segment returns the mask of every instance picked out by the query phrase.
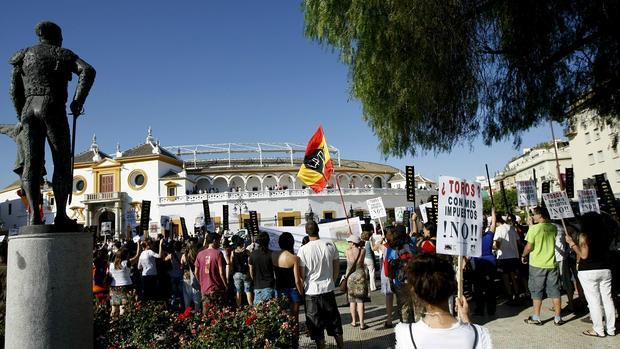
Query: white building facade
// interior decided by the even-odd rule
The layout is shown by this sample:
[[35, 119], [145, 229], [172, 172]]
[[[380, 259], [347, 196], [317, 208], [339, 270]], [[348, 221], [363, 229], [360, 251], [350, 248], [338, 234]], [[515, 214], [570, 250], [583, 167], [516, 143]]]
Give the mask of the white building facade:
[[593, 111], [586, 111], [582, 113], [574, 116], [566, 132], [568, 138], [570, 143], [570, 152], [574, 163], [579, 165], [574, 167], [575, 182], [575, 190], [582, 190], [584, 181], [590, 179], [595, 175], [604, 174], [609, 181], [612, 189], [616, 197], [620, 197], [620, 147], [619, 143], [620, 131], [620, 127], [602, 123], [597, 123], [592, 121]]
[[[151, 202], [149, 218], [151, 229], [168, 229], [174, 234], [181, 234], [184, 224], [190, 235], [204, 223], [203, 200], [208, 200], [211, 218], [216, 227], [223, 223], [223, 206], [229, 206], [229, 229], [235, 230], [244, 226], [249, 217], [249, 211], [257, 211], [259, 224], [265, 226], [293, 226], [305, 223], [305, 216], [311, 212], [320, 219], [331, 220], [353, 215], [367, 214], [366, 199], [382, 197], [389, 215], [394, 216], [394, 207], [414, 206], [405, 200], [405, 177], [398, 169], [387, 165], [355, 160], [341, 160], [337, 148], [330, 149], [334, 160], [334, 172], [326, 188], [321, 193], [315, 193], [298, 180], [296, 175], [301, 163], [305, 147], [291, 144], [239, 144], [162, 147], [153, 137], [150, 128], [144, 143], [122, 152], [118, 145], [115, 154], [109, 155], [99, 150], [95, 136], [88, 150], [76, 155], [74, 168], [73, 199], [67, 208], [67, 214], [78, 222], [99, 232], [109, 229], [111, 233], [120, 238], [128, 238], [141, 217], [143, 199]], [[17, 195], [18, 181], [0, 191], [0, 216], [7, 229], [26, 225], [27, 216], [23, 202]], [[436, 192], [424, 177], [418, 176], [425, 181], [416, 184], [416, 200], [424, 202]], [[55, 211], [52, 191], [47, 185], [44, 189], [46, 222], [52, 222]], [[340, 185], [345, 207], [336, 184], [336, 176]]]

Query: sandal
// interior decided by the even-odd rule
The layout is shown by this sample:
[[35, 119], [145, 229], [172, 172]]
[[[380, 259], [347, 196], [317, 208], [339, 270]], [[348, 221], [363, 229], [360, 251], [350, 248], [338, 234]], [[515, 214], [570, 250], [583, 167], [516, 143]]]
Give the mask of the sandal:
[[360, 330], [365, 330], [369, 327], [366, 325], [362, 325], [361, 327], [360, 325]]
[[554, 323], [556, 326], [560, 326], [565, 324], [566, 322], [565, 320], [561, 319], [558, 321], [554, 321]]
[[539, 326], [542, 326], [543, 324], [541, 320], [534, 320], [531, 316], [526, 319], [523, 321], [527, 324], [531, 324]]
[[358, 327], [358, 324], [353, 323], [349, 324], [353, 327]]
[[589, 329], [582, 332], [583, 335], [593, 337], [597, 337], [602, 338], [606, 336], [604, 335], [602, 336], [597, 333], [594, 330], [590, 329]]

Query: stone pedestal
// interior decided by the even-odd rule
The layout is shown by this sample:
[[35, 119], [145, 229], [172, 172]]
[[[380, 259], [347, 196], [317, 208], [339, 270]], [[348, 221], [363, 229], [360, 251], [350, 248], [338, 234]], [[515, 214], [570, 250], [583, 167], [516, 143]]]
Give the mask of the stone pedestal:
[[82, 232], [66, 232], [58, 231], [51, 225], [21, 227], [18, 235], [9, 238], [7, 278], [5, 349], [72, 348], [93, 348], [92, 260], [92, 235]]

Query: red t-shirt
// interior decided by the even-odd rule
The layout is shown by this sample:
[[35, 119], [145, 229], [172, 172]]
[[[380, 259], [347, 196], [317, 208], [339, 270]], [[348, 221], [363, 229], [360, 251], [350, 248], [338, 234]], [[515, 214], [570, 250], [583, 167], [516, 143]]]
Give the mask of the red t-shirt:
[[424, 253], [432, 253], [430, 254], [436, 253], [436, 247], [434, 242], [429, 240], [427, 240], [423, 242], [422, 241], [421, 248]]
[[208, 248], [199, 252], [196, 258], [195, 265], [198, 270], [198, 274], [202, 295], [209, 294], [216, 292], [221, 292], [225, 291], [225, 286], [219, 271], [220, 265], [224, 268], [226, 264], [222, 252], [218, 250]]

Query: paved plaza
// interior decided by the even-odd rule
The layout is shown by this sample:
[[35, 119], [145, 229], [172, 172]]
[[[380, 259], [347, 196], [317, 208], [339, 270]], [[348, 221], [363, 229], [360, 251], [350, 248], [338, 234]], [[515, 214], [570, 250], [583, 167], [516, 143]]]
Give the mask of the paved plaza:
[[[514, 348], [543, 349], [566, 348], [583, 348], [596, 349], [611, 348], [616, 349], [620, 348], [620, 336], [601, 338], [586, 337], [580, 332], [591, 327], [588, 314], [576, 316], [570, 314], [563, 317], [568, 323], [558, 327], [553, 325], [553, 314], [549, 309], [551, 305], [551, 300], [544, 300], [541, 317], [546, 323], [542, 326], [527, 325], [523, 321], [531, 312], [531, 308], [524, 306], [516, 307], [499, 304], [495, 317], [472, 317], [474, 323], [487, 326], [491, 334], [495, 349]], [[386, 315], [384, 304], [384, 297], [379, 291], [371, 292], [371, 303], [366, 306], [366, 323], [369, 328], [363, 331], [350, 325], [351, 319], [348, 305], [344, 295], [338, 295], [337, 300], [343, 323], [345, 348], [358, 349], [386, 349], [395, 347], [393, 329], [384, 329], [383, 325]], [[314, 348], [314, 345], [306, 335], [301, 337], [301, 348]], [[327, 337], [328, 348], [336, 348], [335, 342], [332, 337]], [[300, 321], [304, 321], [303, 314]], [[562, 304], [566, 304], [565, 298]]]

